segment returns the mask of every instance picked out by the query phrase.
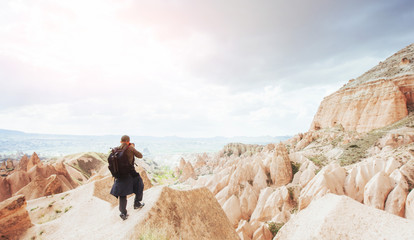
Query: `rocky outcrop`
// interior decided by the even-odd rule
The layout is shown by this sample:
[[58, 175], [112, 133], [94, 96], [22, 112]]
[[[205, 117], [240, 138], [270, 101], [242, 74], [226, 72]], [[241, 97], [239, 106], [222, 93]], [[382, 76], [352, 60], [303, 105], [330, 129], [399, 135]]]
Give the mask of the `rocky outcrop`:
[[284, 144], [280, 143], [276, 147], [275, 153], [272, 160], [270, 164], [270, 172], [272, 180], [272, 181], [276, 187], [281, 186], [291, 182], [292, 178], [292, 169], [290, 159], [286, 148]]
[[32, 224], [26, 209], [26, 201], [24, 195], [18, 195], [4, 201], [0, 203], [0, 239], [20, 239], [20, 237], [28, 228], [32, 226]]
[[414, 221], [401, 218], [394, 215], [362, 204], [348, 197], [328, 194], [320, 199], [311, 203], [305, 210], [301, 211], [282, 227], [274, 239], [277, 240], [294, 240], [299, 239], [303, 240], [318, 239], [322, 240], [341, 239], [414, 239]]
[[385, 205], [385, 202], [389, 193], [393, 188], [391, 180], [386, 173], [382, 171], [378, 173], [373, 177], [371, 179], [366, 185], [364, 191], [364, 204], [383, 210]]
[[0, 179], [0, 202], [16, 194], [23, 194], [28, 200], [59, 193], [70, 190], [78, 186], [67, 171], [63, 162], [57, 162], [53, 164], [46, 164], [42, 163], [36, 153], [33, 153], [30, 159], [26, 156], [22, 158], [19, 164], [19, 168], [6, 177]]
[[299, 199], [299, 209], [303, 209], [307, 207], [312, 201], [320, 198], [329, 193], [332, 193], [340, 195], [344, 195], [344, 185], [346, 174], [345, 169], [341, 167], [337, 164], [330, 164], [322, 169], [301, 191]]
[[28, 230], [22, 239], [29, 239], [33, 236], [38, 236], [41, 231], [43, 239], [141, 239], [151, 235], [155, 239], [213, 239], [234, 240], [239, 239], [238, 235], [212, 193], [206, 188], [182, 191], [160, 186], [145, 191], [143, 200], [146, 204], [141, 210], [133, 210], [133, 197], [129, 198], [127, 208], [130, 217], [123, 222], [119, 217], [119, 212], [117, 204], [111, 204], [99, 197], [101, 193], [108, 193], [104, 183], [107, 179], [102, 179], [99, 185], [92, 182], [70, 191], [66, 195], [60, 194], [53, 197], [34, 200], [28, 208], [42, 207], [32, 212], [42, 211], [53, 203], [53, 207], [63, 204], [61, 208], [71, 206], [70, 210], [56, 217], [55, 210], [45, 213], [55, 217], [50, 220], [45, 224], [37, 224]]
[[[414, 44], [411, 44], [387, 59], [361, 76], [354, 80], [352, 80], [338, 91], [324, 98], [315, 116], [311, 126], [311, 130], [317, 130], [323, 128], [331, 128], [339, 124], [346, 130], [350, 131], [365, 132], [391, 124], [407, 116], [409, 111], [414, 107], [414, 61]], [[402, 64], [400, 63], [404, 58], [409, 60]]]

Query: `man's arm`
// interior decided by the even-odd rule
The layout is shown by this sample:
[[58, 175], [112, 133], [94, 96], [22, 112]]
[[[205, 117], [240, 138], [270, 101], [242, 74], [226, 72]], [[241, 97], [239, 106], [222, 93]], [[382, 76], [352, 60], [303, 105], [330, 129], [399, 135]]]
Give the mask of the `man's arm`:
[[144, 157], [143, 156], [142, 154], [133, 147], [129, 147], [131, 148], [133, 153], [135, 157], [140, 158]]

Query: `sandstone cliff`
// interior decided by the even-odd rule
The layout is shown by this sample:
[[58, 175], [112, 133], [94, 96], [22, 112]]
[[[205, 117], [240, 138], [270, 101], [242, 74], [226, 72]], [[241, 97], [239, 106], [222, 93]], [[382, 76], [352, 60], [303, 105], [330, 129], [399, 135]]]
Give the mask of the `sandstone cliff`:
[[350, 81], [343, 87], [336, 92], [324, 98], [317, 112], [311, 125], [311, 130], [317, 130], [323, 128], [330, 128], [341, 124], [345, 130], [361, 132], [367, 132], [374, 129], [386, 126], [407, 116], [409, 112], [413, 110], [414, 106], [414, 44], [411, 44], [390, 57], [359, 77]]

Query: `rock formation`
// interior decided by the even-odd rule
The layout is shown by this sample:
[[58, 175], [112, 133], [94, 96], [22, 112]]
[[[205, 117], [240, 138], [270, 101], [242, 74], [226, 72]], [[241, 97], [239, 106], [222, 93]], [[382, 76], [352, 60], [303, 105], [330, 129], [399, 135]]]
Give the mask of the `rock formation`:
[[[27, 231], [22, 239], [29, 239], [34, 236], [38, 236], [42, 231], [42, 239], [137, 239], [143, 236], [152, 234], [157, 239], [162, 237], [166, 239], [239, 239], [237, 234], [211, 192], [205, 188], [183, 191], [176, 190], [166, 187], [154, 187], [145, 191], [143, 200], [146, 204], [141, 210], [133, 210], [133, 197], [129, 198], [127, 209], [130, 217], [123, 222], [119, 217], [119, 207], [98, 197], [104, 194], [108, 195], [107, 184], [96, 184], [92, 182], [68, 192], [59, 194], [52, 197], [33, 200], [27, 208], [34, 209], [30, 212], [32, 220], [38, 223]], [[56, 210], [67, 208], [67, 211], [57, 212]], [[46, 218], [50, 220], [45, 224], [41, 220]]]
[[[374, 129], [386, 126], [399, 120], [407, 116], [409, 111], [413, 110], [414, 102], [414, 61], [414, 44], [411, 44], [385, 60], [361, 76], [354, 80], [352, 80], [338, 91], [324, 98], [315, 116], [311, 126], [311, 130], [317, 130], [323, 128], [330, 128], [340, 124], [348, 131], [367, 132]], [[402, 60], [405, 64], [400, 64]]]
[[4, 201], [0, 203], [0, 239], [19, 239], [22, 234], [24, 234], [27, 229], [32, 226], [31, 219], [30, 221], [29, 215], [26, 209], [26, 201], [24, 195], [18, 195]]
[[74, 181], [67, 171], [63, 162], [59, 162], [52, 164], [43, 164], [40, 160], [36, 153], [33, 153], [30, 159], [24, 155], [19, 163], [18, 168], [9, 175], [0, 179], [0, 202], [14, 195], [23, 194], [28, 200], [63, 192], [70, 190], [78, 186]]
[[277, 240], [303, 239], [301, 240], [314, 239], [326, 240], [337, 239], [414, 239], [414, 221], [404, 219], [388, 213], [362, 204], [348, 197], [328, 194], [322, 198], [311, 203], [305, 210], [301, 211], [282, 227], [274, 239]]

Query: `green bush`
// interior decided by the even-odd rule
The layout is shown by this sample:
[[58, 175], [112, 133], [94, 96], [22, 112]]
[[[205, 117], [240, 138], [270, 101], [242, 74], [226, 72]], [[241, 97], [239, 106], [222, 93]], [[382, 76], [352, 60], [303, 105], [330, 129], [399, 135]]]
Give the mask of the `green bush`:
[[301, 164], [299, 163], [291, 162], [292, 172], [293, 176], [294, 175], [299, 171]]
[[267, 223], [268, 224], [268, 228], [272, 234], [273, 236], [274, 237], [275, 237], [279, 230], [283, 227], [284, 223], [280, 223], [271, 222]]

